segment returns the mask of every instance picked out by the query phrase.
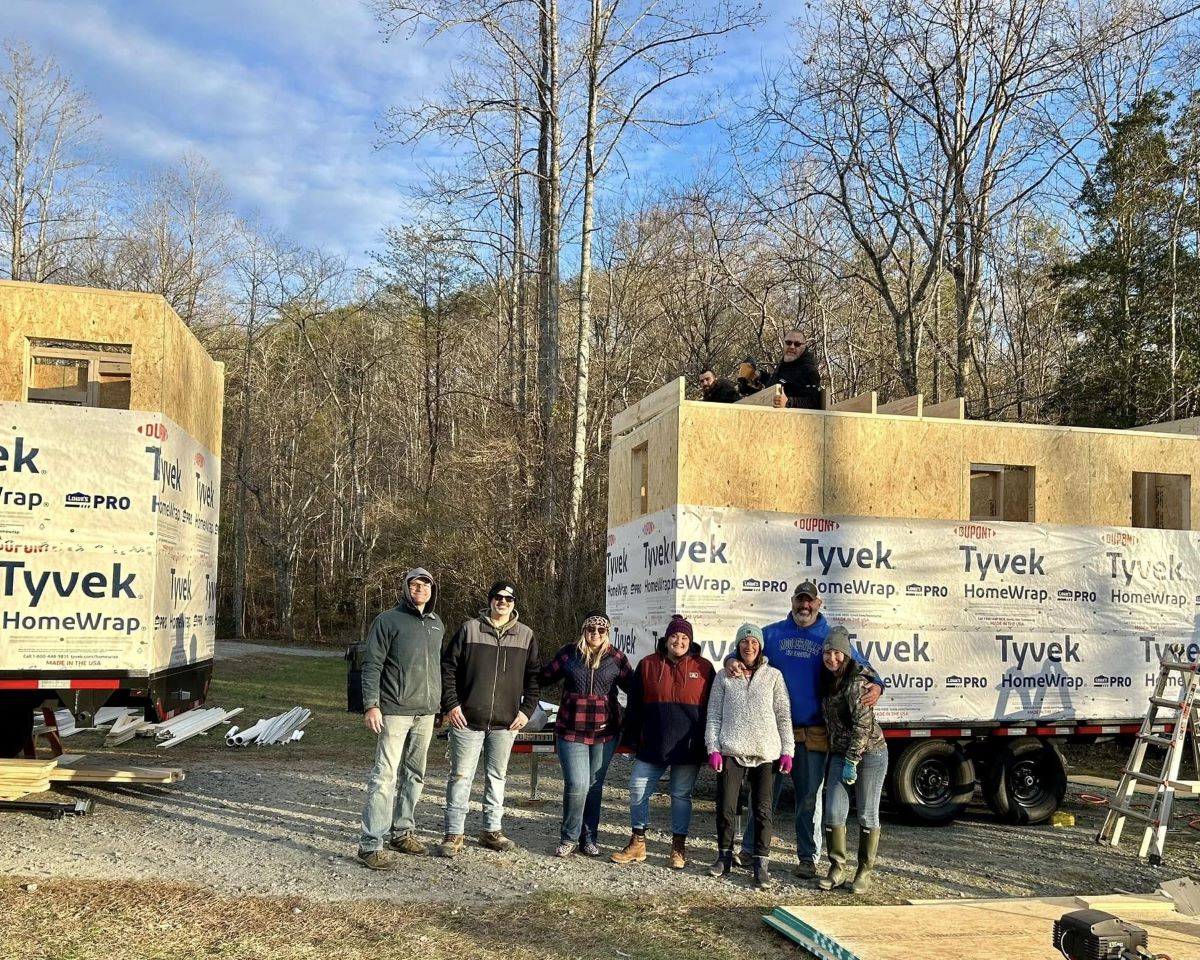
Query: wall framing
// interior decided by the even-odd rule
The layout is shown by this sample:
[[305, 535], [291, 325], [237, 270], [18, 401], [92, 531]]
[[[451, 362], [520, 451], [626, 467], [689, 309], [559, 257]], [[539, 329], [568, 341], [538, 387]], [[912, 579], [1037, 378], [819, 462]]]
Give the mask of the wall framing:
[[1032, 466], [1036, 475], [1033, 514], [1040, 524], [1132, 527], [1134, 471], [1190, 475], [1190, 530], [1200, 521], [1200, 424], [1187, 421], [1125, 431], [951, 419], [943, 408], [926, 415], [891, 415], [835, 410], [774, 409], [746, 404], [718, 404], [684, 400], [681, 380], [642, 400], [649, 415], [639, 418], [636, 405], [615, 418], [610, 458], [609, 528], [615, 528], [640, 516], [628, 488], [632, 447], [645, 443], [648, 468], [647, 514], [678, 504], [828, 515], [968, 520], [970, 516], [970, 469], [973, 462]]
[[26, 401], [31, 338], [131, 344], [130, 409], [164, 414], [217, 455], [221, 451], [224, 365], [211, 359], [196, 338], [160, 295], [0, 280], [0, 401]]

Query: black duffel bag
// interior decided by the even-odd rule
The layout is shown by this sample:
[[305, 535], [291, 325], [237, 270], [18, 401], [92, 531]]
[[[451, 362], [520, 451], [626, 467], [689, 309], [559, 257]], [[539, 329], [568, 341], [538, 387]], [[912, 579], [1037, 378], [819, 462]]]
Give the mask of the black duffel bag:
[[349, 645], [346, 649], [345, 658], [348, 664], [347, 687], [347, 712], [364, 713], [364, 707], [362, 680], [362, 668], [368, 644], [364, 641]]

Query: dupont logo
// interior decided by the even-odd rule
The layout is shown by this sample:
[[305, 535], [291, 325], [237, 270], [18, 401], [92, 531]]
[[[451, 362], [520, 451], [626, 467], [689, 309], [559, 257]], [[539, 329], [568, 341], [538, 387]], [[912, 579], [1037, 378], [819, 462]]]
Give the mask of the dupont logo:
[[955, 527], [953, 532], [958, 536], [965, 538], [979, 540], [989, 539], [996, 536], [998, 532], [991, 528], [983, 525], [975, 524], [964, 524]]
[[196, 467], [201, 469], [205, 466], [206, 460], [202, 453], [197, 453], [194, 458], [194, 462]]
[[807, 517], [795, 520], [793, 525], [798, 529], [808, 532], [827, 532], [838, 529], [841, 525], [836, 521], [815, 517]]
[[1107, 544], [1115, 546], [1129, 546], [1137, 543], [1138, 539], [1135, 535], [1122, 532], [1108, 532], [1103, 535], [1102, 540]]
[[611, 547], [615, 545], [617, 539], [615, 534], [609, 534], [607, 538], [607, 545]]
[[137, 432], [142, 435], [160, 441], [165, 441], [168, 437], [168, 432], [165, 426], [161, 424], [152, 423], [148, 423], [137, 427]]
[[644, 535], [649, 535], [653, 533], [656, 528], [655, 524], [651, 521], [647, 521], [643, 526], [642, 531]]

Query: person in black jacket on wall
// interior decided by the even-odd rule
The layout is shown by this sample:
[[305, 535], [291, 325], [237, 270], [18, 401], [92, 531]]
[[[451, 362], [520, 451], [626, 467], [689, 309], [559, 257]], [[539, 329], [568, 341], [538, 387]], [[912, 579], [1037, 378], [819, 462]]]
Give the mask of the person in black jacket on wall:
[[433, 610], [437, 589], [429, 572], [417, 567], [406, 573], [401, 602], [378, 616], [369, 631], [362, 669], [362, 681], [365, 725], [377, 738], [374, 766], [370, 775], [357, 857], [369, 869], [390, 869], [396, 866], [396, 856], [383, 845], [406, 854], [420, 855], [428, 852], [415, 833], [414, 812], [423, 787], [427, 755], [441, 698], [441, 652], [445, 626]]
[[736, 403], [740, 398], [737, 386], [730, 380], [716, 377], [715, 373], [709, 367], [700, 373], [699, 382], [703, 401], [722, 403]]
[[816, 356], [808, 347], [806, 339], [800, 331], [794, 329], [786, 332], [783, 338], [784, 356], [766, 383], [767, 388], [777, 385], [783, 386], [783, 395], [775, 397], [774, 406], [780, 408], [820, 409], [821, 378]]
[[488, 608], [459, 628], [442, 657], [442, 710], [448, 724], [451, 768], [447, 781], [444, 839], [435, 852], [444, 857], [456, 857], [464, 847], [465, 825], [472, 785], [481, 753], [485, 762], [485, 790], [483, 802], [483, 829], [478, 838], [482, 847], [501, 852], [514, 850], [515, 844], [501, 832], [507, 767], [515, 736], [528, 722], [538, 704], [538, 648], [531, 629], [519, 621], [515, 603], [515, 586], [509, 580], [496, 581], [488, 592]]

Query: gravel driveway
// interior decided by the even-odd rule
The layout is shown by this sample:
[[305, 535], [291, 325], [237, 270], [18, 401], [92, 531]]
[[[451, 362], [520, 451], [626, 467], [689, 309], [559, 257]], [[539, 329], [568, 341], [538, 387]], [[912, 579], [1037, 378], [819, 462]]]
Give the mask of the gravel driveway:
[[[655, 797], [651, 854], [646, 864], [624, 867], [576, 856], [564, 862], [549, 855], [557, 839], [561, 782], [554, 756], [541, 758], [541, 792], [549, 801], [528, 805], [530, 756], [512, 758], [505, 829], [522, 848], [508, 856], [483, 850], [472, 842], [458, 860], [410, 857], [392, 873], [369, 872], [353, 860], [367, 769], [306, 760], [303, 742], [269, 751], [249, 748], [187, 761], [187, 781], [168, 787], [79, 788], [70, 793], [96, 799], [93, 815], [52, 821], [17, 812], [0, 815], [0, 874], [40, 877], [73, 876], [100, 880], [163, 879], [192, 883], [226, 894], [297, 895], [323, 900], [379, 898], [401, 901], [455, 901], [466, 904], [520, 897], [534, 890], [589, 893], [620, 898], [666, 892], [753, 902], [853, 902], [847, 893], [825, 894], [788, 876], [795, 859], [781, 847], [775, 857], [780, 886], [768, 896], [750, 890], [747, 873], [736, 870], [734, 881], [709, 879], [704, 870], [715, 854], [712, 774], [705, 772], [698, 787], [689, 867], [680, 874], [665, 869], [667, 799]], [[1168, 841], [1168, 863], [1159, 870], [1138, 862], [1131, 854], [1092, 844], [1100, 809], [1080, 800], [1073, 788], [1064, 807], [1078, 818], [1073, 829], [1000, 827], [981, 807], [947, 828], [908, 827], [886, 819], [878, 880], [867, 902], [897, 903], [909, 898], [1031, 896], [1154, 890], [1160, 880], [1200, 872], [1200, 834], [1185, 827]], [[631, 763], [618, 756], [610, 773], [600, 840], [608, 853], [627, 838], [627, 782]], [[444, 742], [435, 742], [418, 820], [427, 841], [439, 840], [446, 767]], [[133, 742], [121, 758], [128, 763], [163, 764], [164, 757]], [[467, 835], [478, 831], [478, 789]], [[72, 738], [70, 750], [90, 747]], [[1200, 815], [1195, 802], [1179, 805]]]

